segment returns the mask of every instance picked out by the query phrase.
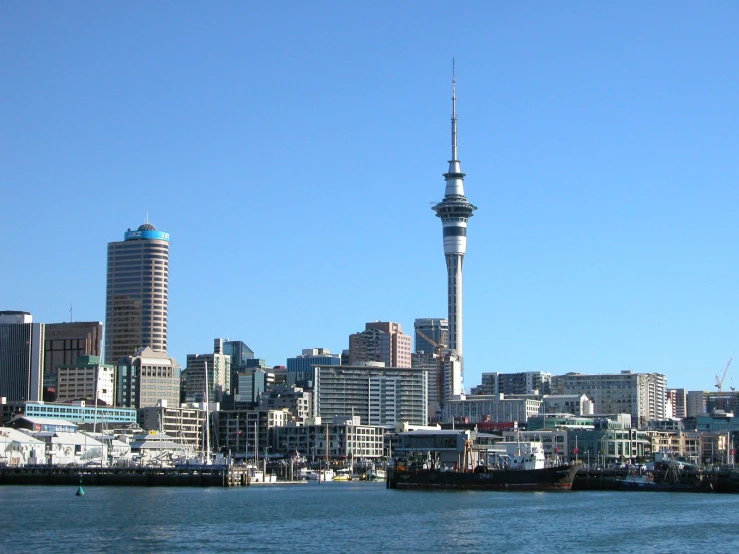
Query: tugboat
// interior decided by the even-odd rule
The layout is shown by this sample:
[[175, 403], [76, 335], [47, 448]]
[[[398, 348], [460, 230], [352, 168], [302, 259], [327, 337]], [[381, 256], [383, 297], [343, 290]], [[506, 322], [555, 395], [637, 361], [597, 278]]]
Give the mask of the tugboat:
[[[487, 446], [474, 446], [472, 440], [460, 433], [446, 432], [445, 442], [443, 432], [433, 432], [443, 440], [433, 441], [426, 431], [427, 442], [445, 443], [448, 448], [423, 451], [408, 451], [406, 456], [396, 458], [387, 475], [387, 488], [400, 489], [447, 489], [470, 490], [536, 491], [569, 491], [580, 464], [555, 463], [547, 464], [541, 442], [502, 442]], [[463, 438], [462, 449], [451, 448], [453, 438]]]

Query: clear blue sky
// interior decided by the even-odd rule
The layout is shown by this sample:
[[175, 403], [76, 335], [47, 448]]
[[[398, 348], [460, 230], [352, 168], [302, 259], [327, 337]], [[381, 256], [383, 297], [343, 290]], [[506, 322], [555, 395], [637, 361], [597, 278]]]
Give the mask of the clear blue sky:
[[[711, 390], [730, 356], [739, 356], [737, 256], [739, 189], [739, 3], [726, 1], [600, 2], [342, 2], [192, 2], [0, 1], [0, 7], [0, 233], [3, 237], [0, 308], [30, 311], [40, 323], [67, 321], [73, 303], [75, 320], [104, 320], [106, 245], [146, 219], [171, 234], [170, 353], [184, 364], [186, 354], [211, 352], [216, 336], [242, 340], [271, 365], [281, 365], [304, 348], [323, 347], [339, 353], [368, 320], [398, 321], [411, 334], [415, 317], [446, 317], [446, 280], [440, 222], [429, 207], [443, 197], [449, 145], [451, 59], [457, 59], [459, 148], [468, 199], [479, 208], [470, 222], [465, 270], [465, 387], [477, 385], [484, 371], [663, 372], [670, 386]], [[739, 383], [739, 359], [724, 384]]]

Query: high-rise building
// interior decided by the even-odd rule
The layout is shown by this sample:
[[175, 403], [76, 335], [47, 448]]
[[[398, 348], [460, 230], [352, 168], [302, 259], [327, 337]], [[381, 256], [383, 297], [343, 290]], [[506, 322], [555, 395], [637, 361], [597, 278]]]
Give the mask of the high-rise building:
[[411, 368], [411, 337], [403, 332], [400, 323], [376, 321], [376, 322], [366, 323], [364, 331], [350, 335], [349, 340], [349, 364], [354, 365], [367, 362], [380, 362], [389, 367], [398, 367]]
[[589, 374], [571, 373], [552, 377], [552, 389], [555, 394], [585, 394], [593, 401], [595, 414], [609, 414], [624, 413], [631, 414], [634, 424], [645, 429], [648, 421], [665, 419], [666, 415], [667, 395], [666, 378], [665, 374], [649, 373], [635, 373], [629, 369], [617, 374]]
[[44, 367], [43, 379], [44, 401], [54, 401], [57, 397], [55, 388], [57, 381], [56, 369], [60, 366], [75, 364], [80, 356], [100, 356], [103, 330], [103, 322], [62, 322], [64, 323], [45, 324]]
[[683, 418], [687, 417], [687, 391], [683, 388], [678, 389], [668, 389], [667, 392], [668, 398], [672, 406], [672, 416], [678, 418]]
[[707, 407], [708, 391], [687, 391], [687, 402], [686, 417], [694, 417], [708, 414]]
[[436, 353], [440, 347], [448, 347], [449, 343], [449, 327], [447, 319], [439, 318], [419, 318], [414, 321], [415, 341], [415, 348], [414, 352]]
[[341, 365], [341, 354], [332, 354], [328, 349], [322, 348], [302, 349], [302, 354], [293, 358], [288, 358], [286, 367], [287, 375], [287, 386], [296, 386], [312, 390], [314, 383], [314, 367], [317, 365]]
[[315, 407], [315, 415], [326, 419], [350, 415], [359, 416], [362, 424], [392, 426], [399, 422], [407, 422], [414, 425], [426, 425], [428, 421], [427, 403], [428, 399], [426, 370], [420, 369], [386, 367], [371, 363], [364, 366], [316, 366]]
[[[433, 207], [437, 217], [441, 218], [443, 229], [443, 244], [447, 270], [449, 346], [451, 353], [459, 358], [460, 366], [463, 372], [463, 266], [467, 243], [467, 222], [477, 208], [466, 199], [464, 189], [464, 174], [461, 170], [461, 164], [457, 155], [457, 123], [456, 100], [456, 82], [453, 77], [452, 83], [451, 156], [448, 171], [444, 175], [446, 186], [444, 199]], [[462, 384], [452, 384], [450, 390], [463, 390]]]
[[33, 323], [31, 314], [27, 312], [13, 311], [0, 311], [0, 399], [5, 398], [7, 402], [38, 401], [42, 400], [43, 353], [45, 326], [40, 323]]
[[147, 222], [134, 231], [129, 230], [125, 232], [123, 241], [108, 243], [105, 337], [105, 363], [117, 363], [121, 358], [132, 355], [140, 348], [148, 347], [155, 352], [167, 352], [168, 311], [169, 233], [158, 231], [152, 224]]
[[230, 394], [231, 388], [231, 359], [229, 355], [223, 353], [223, 339], [214, 339], [214, 354], [187, 354], [187, 365], [183, 375], [186, 402], [205, 402], [205, 389], [209, 390], [208, 402], [223, 402], [225, 394]]

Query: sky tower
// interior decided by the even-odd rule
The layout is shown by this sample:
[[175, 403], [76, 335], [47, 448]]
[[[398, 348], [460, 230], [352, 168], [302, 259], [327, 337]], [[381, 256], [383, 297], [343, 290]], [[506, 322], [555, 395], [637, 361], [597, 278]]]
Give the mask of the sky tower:
[[457, 154], [456, 83], [453, 64], [452, 95], [451, 139], [452, 152], [448, 172], [443, 175], [446, 182], [444, 199], [432, 208], [441, 220], [443, 227], [443, 244], [448, 276], [448, 314], [449, 348], [456, 353], [461, 363], [463, 356], [463, 265], [467, 241], [466, 235], [468, 220], [477, 208], [468, 201], [464, 193], [464, 177]]

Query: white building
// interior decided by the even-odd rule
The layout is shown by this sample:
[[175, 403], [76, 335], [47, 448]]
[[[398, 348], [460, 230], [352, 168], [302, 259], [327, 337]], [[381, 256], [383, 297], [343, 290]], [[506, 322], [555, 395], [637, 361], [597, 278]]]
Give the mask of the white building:
[[592, 415], [594, 412], [594, 406], [592, 401], [584, 394], [576, 395], [548, 395], [543, 397], [542, 402], [542, 413], [548, 414], [553, 413], [566, 413], [576, 415]]
[[443, 417], [443, 421], [451, 421], [455, 419], [464, 418], [472, 423], [485, 422], [526, 422], [530, 416], [538, 414], [541, 408], [542, 401], [530, 398], [516, 398], [508, 399], [501, 395], [496, 396], [478, 395], [468, 397], [462, 400], [452, 400], [445, 403]]
[[45, 453], [46, 453], [45, 443], [20, 430], [4, 427], [0, 429], [0, 465], [13, 466], [22, 466], [28, 464], [41, 464], [46, 463]]
[[655, 373], [638, 373], [628, 370], [613, 374], [590, 374], [570, 373], [552, 378], [553, 393], [567, 395], [586, 394], [594, 402], [594, 412], [599, 414], [616, 413], [629, 413], [640, 428], [645, 428], [648, 421], [666, 418], [666, 375]]
[[426, 425], [428, 421], [428, 398], [426, 369], [386, 367], [376, 364], [363, 366], [316, 366], [315, 407], [314, 414], [325, 419], [355, 415], [359, 416], [363, 424], [394, 426], [399, 422], [404, 421], [418, 425]]

